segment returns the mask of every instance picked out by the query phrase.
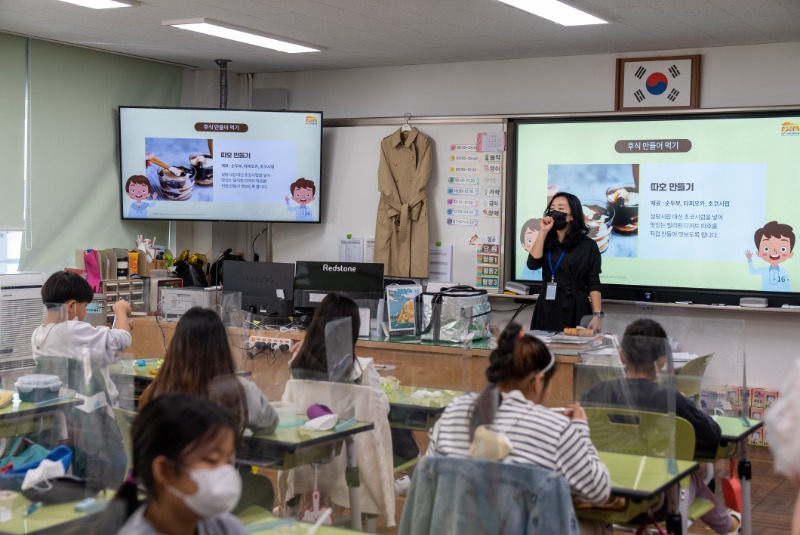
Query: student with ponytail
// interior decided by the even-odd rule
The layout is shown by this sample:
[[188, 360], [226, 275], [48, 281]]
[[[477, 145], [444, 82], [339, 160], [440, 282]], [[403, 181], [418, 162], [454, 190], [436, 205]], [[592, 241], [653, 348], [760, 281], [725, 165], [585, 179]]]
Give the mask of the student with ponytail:
[[586, 502], [601, 503], [608, 499], [610, 492], [610, 480], [608, 472], [591, 443], [585, 414], [578, 403], [570, 405], [563, 415], [541, 405], [554, 372], [555, 360], [547, 348], [539, 339], [526, 335], [520, 324], [510, 323], [499, 336], [498, 347], [490, 354], [490, 365], [486, 372], [489, 385], [481, 394], [467, 394], [450, 403], [430, 433], [430, 443], [427, 454], [466, 457], [475, 456], [477, 437], [498, 437], [503, 446], [494, 450], [503, 452], [495, 459], [503, 462], [534, 465], [557, 472], [565, 478], [573, 495]]
[[[224, 534], [243, 535], [247, 532], [235, 517], [230, 514], [239, 499], [241, 491], [241, 479], [233, 464], [235, 449], [235, 438], [240, 432], [226, 413], [216, 404], [208, 399], [182, 394], [164, 394], [152, 400], [138, 415], [133, 424], [133, 465], [131, 473], [104, 514], [101, 526], [96, 526], [95, 533], [117, 533], [114, 527], [124, 523], [119, 535], [207, 535]], [[146, 496], [145, 502], [140, 504], [138, 497], [142, 490]]]

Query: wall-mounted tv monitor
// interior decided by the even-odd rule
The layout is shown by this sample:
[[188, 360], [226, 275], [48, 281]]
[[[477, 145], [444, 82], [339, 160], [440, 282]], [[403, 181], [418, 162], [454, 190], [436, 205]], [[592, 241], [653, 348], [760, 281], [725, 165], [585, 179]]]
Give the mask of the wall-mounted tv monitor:
[[242, 309], [259, 315], [270, 316], [287, 317], [293, 315], [294, 264], [290, 263], [256, 262], [226, 262], [225, 271], [224, 291], [241, 292], [242, 298]]
[[368, 299], [377, 300], [382, 298], [384, 289], [384, 263], [372, 263], [297, 261], [295, 265], [295, 309], [307, 309], [316, 308], [328, 293], [335, 292], [345, 293], [356, 300]]
[[121, 107], [119, 113], [121, 215], [123, 219], [286, 222], [319, 223], [323, 188], [321, 175], [322, 113], [302, 111], [266, 111], [219, 109]]
[[558, 191], [574, 193], [580, 198], [592, 238], [602, 254], [603, 297], [649, 301], [691, 300], [698, 302], [737, 304], [740, 296], [754, 294], [768, 298], [771, 306], [796, 300], [800, 291], [800, 255], [793, 254], [800, 230], [800, 109], [735, 113], [695, 113], [683, 115], [619, 116], [579, 116], [516, 121], [511, 129], [513, 138], [513, 252], [510, 278], [523, 281], [541, 281], [541, 272], [533, 272], [525, 266], [529, 248], [539, 231], [539, 222], [550, 198]]

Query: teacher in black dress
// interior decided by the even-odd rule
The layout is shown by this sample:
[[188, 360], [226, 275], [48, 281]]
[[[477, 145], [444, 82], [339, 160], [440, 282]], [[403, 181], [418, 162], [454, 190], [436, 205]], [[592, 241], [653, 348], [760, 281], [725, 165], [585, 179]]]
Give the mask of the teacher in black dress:
[[[540, 231], [529, 252], [527, 267], [533, 270], [541, 268], [543, 285], [534, 310], [531, 329], [560, 332], [566, 327], [584, 326], [600, 330], [601, 324], [600, 320], [604, 315], [602, 311], [601, 286], [599, 277], [601, 270], [601, 256], [596, 244], [588, 235], [589, 230], [585, 223], [581, 202], [575, 195], [560, 191], [551, 200], [540, 225]], [[581, 325], [581, 319], [592, 316], [589, 325]]]

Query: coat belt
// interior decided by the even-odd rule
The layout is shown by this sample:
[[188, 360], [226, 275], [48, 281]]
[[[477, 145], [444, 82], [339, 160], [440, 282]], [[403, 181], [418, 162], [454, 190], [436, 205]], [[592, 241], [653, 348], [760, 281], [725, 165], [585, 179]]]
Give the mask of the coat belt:
[[421, 191], [410, 201], [406, 203], [399, 203], [384, 194], [381, 195], [381, 200], [388, 205], [387, 214], [390, 218], [400, 215], [398, 232], [400, 241], [403, 242], [407, 240], [410, 232], [410, 221], [417, 221], [421, 212], [423, 202], [428, 198], [427, 191]]

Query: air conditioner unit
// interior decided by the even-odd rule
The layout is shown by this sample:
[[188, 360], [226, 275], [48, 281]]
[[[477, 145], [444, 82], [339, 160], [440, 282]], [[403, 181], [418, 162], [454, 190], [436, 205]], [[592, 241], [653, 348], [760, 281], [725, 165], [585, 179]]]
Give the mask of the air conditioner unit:
[[46, 277], [43, 273], [25, 273], [0, 274], [0, 372], [33, 367], [34, 363], [32, 354], [31, 339], [33, 332], [42, 322], [44, 309], [41, 294], [41, 289]]

